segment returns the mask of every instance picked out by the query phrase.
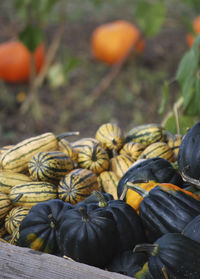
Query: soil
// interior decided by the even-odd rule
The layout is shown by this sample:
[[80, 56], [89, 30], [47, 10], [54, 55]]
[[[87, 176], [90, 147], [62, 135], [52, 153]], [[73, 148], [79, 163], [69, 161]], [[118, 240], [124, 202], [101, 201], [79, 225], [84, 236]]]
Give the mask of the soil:
[[[57, 134], [67, 131], [80, 131], [80, 137], [93, 137], [98, 127], [102, 124], [108, 122], [116, 122], [122, 129], [125, 132], [137, 125], [141, 124], [154, 122], [158, 123], [162, 121], [164, 115], [157, 114], [162, 98], [162, 89], [164, 81], [170, 79], [175, 75], [179, 61], [187, 48], [185, 40], [185, 28], [179, 25], [170, 26], [170, 24], [165, 24], [160, 33], [151, 39], [146, 39], [146, 48], [144, 53], [137, 57], [130, 57], [121, 70], [119, 74], [110, 85], [99, 97], [93, 104], [90, 104], [92, 91], [101, 81], [103, 77], [107, 75], [111, 68], [96, 60], [92, 56], [90, 48], [90, 37], [93, 30], [101, 22], [92, 18], [86, 19], [82, 22], [71, 21], [66, 27], [62, 42], [56, 58], [56, 62], [62, 62], [63, 56], [66, 52], [72, 57], [76, 57], [79, 62], [77, 66], [69, 72], [66, 78], [66, 83], [58, 88], [51, 88], [49, 81], [46, 80], [41, 88], [39, 97], [42, 110], [42, 118], [38, 121], [29, 113], [21, 114], [20, 109], [21, 104], [18, 100], [19, 93], [23, 92], [28, 95], [29, 88], [29, 84], [9, 84], [2, 82], [0, 84], [0, 145], [14, 144], [23, 139], [49, 131], [51, 131]], [[0, 25], [4, 26], [0, 31], [0, 42], [12, 38], [16, 31], [15, 29], [13, 33], [13, 22], [8, 21], [4, 14], [0, 12]], [[174, 101], [179, 94], [177, 85], [173, 85], [171, 89], [168, 105], [165, 112], [170, 109]], [[50, 42], [57, 29], [57, 25], [50, 25], [46, 30], [47, 42]]]

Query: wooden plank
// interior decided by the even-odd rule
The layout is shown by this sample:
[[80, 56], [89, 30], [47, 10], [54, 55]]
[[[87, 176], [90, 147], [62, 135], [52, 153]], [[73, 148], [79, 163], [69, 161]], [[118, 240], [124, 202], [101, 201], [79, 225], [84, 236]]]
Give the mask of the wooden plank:
[[125, 276], [117, 273], [107, 271], [91, 266], [66, 259], [56, 256], [40, 252], [27, 248], [18, 247], [7, 243], [0, 242], [0, 278], [7, 279], [40, 279], [38, 278], [47, 279], [127, 279], [132, 277]]

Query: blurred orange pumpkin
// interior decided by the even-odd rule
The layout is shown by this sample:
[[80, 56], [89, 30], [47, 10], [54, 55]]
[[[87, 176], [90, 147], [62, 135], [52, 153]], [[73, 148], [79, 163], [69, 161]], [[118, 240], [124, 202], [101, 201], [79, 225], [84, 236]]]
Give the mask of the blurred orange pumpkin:
[[[200, 34], [200, 15], [198, 16], [194, 19], [192, 23], [193, 29], [195, 34]], [[191, 47], [194, 41], [194, 37], [196, 37], [192, 34], [188, 33], [187, 35], [186, 33], [186, 40], [189, 47]]]
[[133, 24], [125, 20], [119, 20], [112, 22], [101, 25], [94, 30], [91, 37], [91, 44], [92, 52], [95, 58], [104, 62], [108, 64], [112, 64], [116, 63], [120, 61], [125, 57], [132, 47], [135, 47], [135, 50], [139, 52], [143, 52], [145, 47], [145, 42], [141, 38], [141, 34], [138, 28]]
[[[0, 79], [7, 82], [21, 82], [28, 81], [30, 76], [30, 61], [31, 55], [29, 51], [25, 45], [19, 41], [6, 41], [8, 42], [1, 43], [0, 46]], [[45, 51], [44, 44], [40, 44], [36, 49], [34, 53], [34, 56], [36, 68], [36, 72], [38, 73], [43, 65], [44, 64], [45, 56]]]

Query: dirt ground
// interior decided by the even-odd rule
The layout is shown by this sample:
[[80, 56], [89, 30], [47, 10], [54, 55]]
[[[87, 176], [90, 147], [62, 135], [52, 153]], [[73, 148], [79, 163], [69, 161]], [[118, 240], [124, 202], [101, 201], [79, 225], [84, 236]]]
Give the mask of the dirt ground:
[[[100, 125], [107, 122], [114, 121], [126, 132], [135, 125], [154, 122], [158, 123], [162, 121], [164, 115], [159, 115], [158, 112], [162, 96], [162, 89], [164, 81], [174, 76], [179, 62], [183, 54], [187, 49], [185, 38], [186, 31], [183, 26], [167, 22], [163, 27], [160, 33], [154, 37], [146, 40], [146, 48], [144, 53], [139, 57], [131, 57], [125, 64], [119, 74], [105, 91], [99, 97], [92, 105], [90, 102], [92, 91], [100, 82], [105, 75], [110, 71], [109, 67], [100, 62], [95, 60], [92, 56], [90, 48], [90, 36], [95, 27], [99, 24], [120, 17], [130, 19], [130, 15], [126, 13], [126, 9], [117, 15], [109, 14], [109, 9], [102, 18], [93, 16], [89, 17], [71, 18], [66, 26], [61, 46], [56, 58], [58, 61], [62, 60], [62, 56], [65, 51], [78, 58], [79, 62], [78, 66], [69, 73], [66, 83], [60, 87], [55, 89], [51, 88], [47, 79], [40, 90], [40, 98], [43, 114], [42, 119], [38, 122], [28, 113], [24, 115], [20, 113], [20, 104], [17, 100], [17, 97], [20, 92], [28, 93], [28, 84], [12, 84], [0, 83], [0, 146], [8, 144], [12, 144], [30, 136], [38, 135], [44, 132], [51, 131], [57, 134], [61, 133], [65, 131], [76, 130], [80, 131], [80, 137], [94, 136], [95, 132]], [[6, 40], [12, 37], [18, 31], [14, 27], [14, 22], [5, 16], [4, 12], [0, 10], [0, 41]], [[177, 85], [171, 88], [171, 93], [167, 109], [171, 109], [171, 105], [179, 93]], [[47, 43], [56, 31], [56, 25], [51, 24], [46, 30]]]

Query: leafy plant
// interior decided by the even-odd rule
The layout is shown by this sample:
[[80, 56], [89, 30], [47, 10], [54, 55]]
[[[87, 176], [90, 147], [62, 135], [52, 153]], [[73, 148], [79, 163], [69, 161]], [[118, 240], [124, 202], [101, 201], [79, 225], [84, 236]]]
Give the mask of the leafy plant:
[[[195, 39], [194, 43], [190, 49], [186, 52], [179, 63], [175, 78], [171, 80], [178, 83], [180, 90], [180, 95], [179, 99], [175, 102], [173, 107], [173, 111], [169, 112], [165, 118], [163, 122], [170, 130], [174, 130], [172, 123], [177, 117], [177, 115], [173, 116], [173, 114], [176, 114], [178, 109], [182, 108], [182, 114], [179, 119], [179, 123], [181, 132], [185, 131], [186, 128], [192, 126], [194, 122], [194, 117], [198, 116], [200, 112], [200, 34]], [[159, 111], [161, 113], [163, 113], [165, 105], [168, 99], [169, 95], [169, 90], [170, 82], [165, 82], [163, 88], [163, 97]], [[185, 126], [187, 122], [187, 127]]]
[[157, 34], [161, 29], [166, 18], [167, 7], [166, 6], [165, 2], [161, 0], [148, 1], [149, 0], [142, 0], [137, 3], [136, 8], [136, 19], [139, 26], [143, 32], [144, 36], [147, 37], [151, 37]]

